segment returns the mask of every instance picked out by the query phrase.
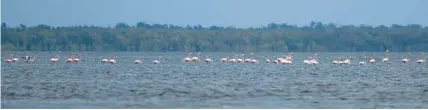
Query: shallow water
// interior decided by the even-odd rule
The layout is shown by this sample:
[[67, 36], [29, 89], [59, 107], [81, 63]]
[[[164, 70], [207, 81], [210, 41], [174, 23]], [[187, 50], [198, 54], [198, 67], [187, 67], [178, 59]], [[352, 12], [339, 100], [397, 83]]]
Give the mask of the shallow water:
[[[311, 53], [295, 53], [294, 63], [290, 65], [283, 65], [267, 64], [263, 61], [266, 56], [280, 56], [282, 53], [255, 53], [254, 58], [259, 58], [260, 63], [256, 64], [238, 63], [220, 63], [219, 58], [228, 56], [233, 57], [233, 53], [203, 53], [202, 55], [208, 55], [214, 57], [214, 63], [207, 64], [203, 62], [193, 63], [185, 63], [181, 61], [188, 53], [151, 53], [115, 52], [105, 53], [87, 52], [83, 53], [82, 62], [77, 64], [66, 64], [63, 57], [58, 64], [51, 64], [48, 59], [58, 53], [50, 52], [28, 52], [19, 54], [38, 56], [37, 61], [30, 65], [21, 61], [14, 63], [1, 63], [1, 92], [2, 108], [428, 108], [428, 64], [420, 65], [413, 61], [409, 64], [403, 64], [398, 61], [408, 53], [391, 53], [390, 63], [379, 63], [362, 66], [357, 64], [359, 57], [365, 53], [320, 53], [320, 64], [315, 67], [305, 65], [301, 62]], [[336, 65], [330, 64], [335, 57], [344, 55], [356, 58], [351, 65]], [[117, 64], [101, 64], [102, 56], [110, 57], [115, 56], [119, 58]], [[162, 63], [157, 65], [151, 64], [152, 60], [158, 59], [158, 56], [162, 56]], [[143, 64], [133, 64], [134, 60], [144, 55]], [[2, 52], [2, 61], [8, 57], [10, 52]], [[376, 53], [379, 62], [383, 53]], [[418, 59], [422, 57], [415, 54], [411, 58]], [[61, 51], [60, 56], [69, 55]]]

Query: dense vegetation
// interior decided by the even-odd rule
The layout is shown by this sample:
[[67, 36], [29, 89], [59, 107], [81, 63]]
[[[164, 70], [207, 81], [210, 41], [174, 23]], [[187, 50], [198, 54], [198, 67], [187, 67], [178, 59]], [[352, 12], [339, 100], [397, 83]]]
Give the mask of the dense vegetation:
[[345, 52], [356, 51], [383, 51], [387, 49], [394, 51], [428, 51], [428, 27], [424, 27], [419, 25], [409, 25], [375, 26], [377, 27], [363, 25], [357, 26], [350, 25], [342, 26], [338, 26], [334, 24], [325, 24], [318, 22], [312, 22], [307, 26], [300, 27], [293, 25], [272, 23], [264, 27], [243, 29], [239, 28], [211, 26], [212, 27], [192, 26], [182, 27], [178, 26], [161, 24], [147, 24], [143, 22], [139, 22], [134, 26], [123, 23], [118, 23], [114, 28], [108, 27], [84, 26], [58, 27], [53, 27], [46, 25], [41, 25], [30, 27], [23, 25], [16, 27], [9, 27], [6, 23], [2, 23], [1, 30], [1, 50], [34, 51], [157, 51], [164, 52], [187, 51], [236, 52], [256, 52], [265, 51], [284, 52], [288, 51], [297, 52], [303, 52], [314, 51], [323, 52], [327, 51], [334, 52], [341, 51]]

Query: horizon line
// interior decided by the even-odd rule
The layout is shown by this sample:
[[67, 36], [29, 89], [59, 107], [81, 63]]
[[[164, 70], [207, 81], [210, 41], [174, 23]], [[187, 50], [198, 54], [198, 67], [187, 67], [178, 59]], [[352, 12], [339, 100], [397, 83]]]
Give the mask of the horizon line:
[[136, 23], [117, 22], [113, 25], [104, 25], [85, 24], [65, 25], [57, 25], [40, 23], [35, 25], [21, 24], [23, 23], [12, 25], [13, 26], [10, 25], [6, 22], [2, 21], [2, 24], [5, 23], [7, 28], [17, 28], [21, 25], [25, 25], [27, 28], [30, 27], [36, 27], [42, 25], [46, 25], [52, 28], [66, 27], [70, 27], [87, 26], [92, 27], [111, 28], [115, 28], [117, 24], [119, 24], [123, 23], [127, 25], [132, 28], [136, 28], [138, 23], [142, 23], [150, 25], [154, 25], [157, 24], [161, 25], [174, 26], [185, 28], [189, 26], [191, 27], [200, 26], [203, 28], [218, 27], [227, 28], [246, 29], [259, 28], [263, 28], [268, 27], [270, 24], [285, 25], [300, 28], [310, 26], [311, 23], [320, 23], [324, 25], [333, 25], [336, 27], [351, 26], [362, 27], [360, 26], [371, 27], [379, 27], [383, 26], [388, 28], [393, 26], [395, 25], [404, 26], [417, 25], [421, 27], [422, 28], [428, 28], [428, 25], [411, 23], [405, 24], [388, 24], [390, 25], [384, 24], [375, 25], [363, 24], [342, 24], [330, 22], [325, 23], [325, 22], [316, 21], [312, 21], [308, 22], [309, 23], [305, 25], [301, 25], [286, 23], [277, 23], [273, 22], [264, 24], [265, 25], [258, 26], [242, 27], [238, 27], [231, 25], [226, 26], [216, 25], [205, 25], [197, 24], [189, 25], [191, 24], [183, 25], [159, 23], [149, 23], [141, 21], [135, 22]]

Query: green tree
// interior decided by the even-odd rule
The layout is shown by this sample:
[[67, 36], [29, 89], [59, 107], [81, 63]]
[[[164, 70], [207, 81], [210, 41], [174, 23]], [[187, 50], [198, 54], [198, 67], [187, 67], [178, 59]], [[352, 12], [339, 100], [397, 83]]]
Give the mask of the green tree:
[[125, 23], [117, 23], [115, 28], [80, 25], [82, 26], [54, 27], [42, 24], [36, 26], [28, 27], [24, 25], [20, 25], [16, 27], [8, 27], [3, 21], [2, 26], [2, 35], [1, 40], [2, 50], [47, 51], [153, 51], [166, 52], [189, 51], [204, 51], [245, 52], [270, 51], [281, 52], [292, 51], [297, 52], [320, 51], [342, 52], [361, 51], [384, 51], [386, 48], [394, 51], [427, 51], [428, 33], [428, 28], [417, 24], [401, 25], [395, 24], [388, 27], [383, 25], [377, 26], [358, 25], [360, 26], [349, 25], [339, 26], [332, 23], [327, 24], [313, 21], [307, 26], [298, 27], [294, 25], [271, 23], [266, 26], [261, 27], [243, 28], [212, 26], [208, 27], [203, 27], [200, 25], [182, 27], [178, 26], [163, 24], [149, 24], [142, 22], [136, 23], [136, 26], [131, 26]]

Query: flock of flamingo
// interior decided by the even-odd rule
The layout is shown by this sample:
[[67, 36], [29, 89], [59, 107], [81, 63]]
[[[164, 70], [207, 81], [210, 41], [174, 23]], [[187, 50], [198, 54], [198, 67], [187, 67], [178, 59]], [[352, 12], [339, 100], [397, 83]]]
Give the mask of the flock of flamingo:
[[[246, 63], [250, 63], [254, 64], [258, 63], [258, 59], [249, 57], [245, 58], [243, 53], [241, 56], [237, 55], [236, 54], [234, 58], [230, 58], [226, 57], [220, 59], [221, 62], [242, 63], [240, 62]], [[292, 64], [293, 62], [293, 53], [289, 53], [286, 57], [280, 57], [272, 60], [268, 57], [266, 57], [265, 61], [266, 63], [283, 64]], [[309, 58], [305, 60], [302, 62], [307, 65], [316, 65], [319, 63], [318, 60], [318, 54], [316, 54], [312, 56], [307, 57]], [[189, 56], [184, 58], [182, 62], [199, 62], [201, 61], [200, 57], [201, 55], [200, 51], [197, 56], [192, 56], [192, 53], [189, 53]], [[333, 60], [331, 64], [347, 65], [351, 64], [351, 57], [347, 58], [342, 58], [339, 60]], [[79, 57], [76, 57], [76, 55], [72, 55], [71, 57], [66, 58], [66, 62], [69, 63], [78, 63], [81, 61]], [[117, 63], [117, 57], [113, 57], [115, 58], [105, 58], [100, 61], [103, 63], [109, 63], [113, 64]], [[365, 56], [364, 60], [359, 62], [358, 64], [360, 65], [364, 65], [367, 63], [365, 62], [372, 64], [376, 63], [376, 59], [374, 58], [370, 58], [370, 59], [366, 61], [367, 58]], [[4, 62], [9, 63], [13, 63], [18, 61], [19, 57], [16, 55], [11, 55], [11, 58], [4, 60]], [[22, 56], [23, 60], [27, 63], [31, 63], [35, 61], [37, 57], [27, 56]], [[421, 64], [425, 63], [426, 61], [426, 57], [424, 53], [421, 54], [423, 58], [416, 60], [416, 63]], [[389, 50], [386, 50], [386, 55], [382, 58], [381, 62], [388, 62], [389, 60]], [[59, 62], [60, 57], [57, 55], [54, 57], [50, 58], [50, 62], [55, 63]], [[401, 60], [402, 63], [409, 63], [410, 61], [410, 53], [409, 55]], [[208, 56], [203, 60], [207, 63], [211, 63], [215, 60], [212, 59]], [[157, 59], [152, 61], [153, 64], [157, 64], [161, 63], [161, 56]], [[144, 60], [140, 59], [136, 59], [133, 63], [138, 64], [142, 64]], [[251, 57], [255, 54], [251, 53]]]

